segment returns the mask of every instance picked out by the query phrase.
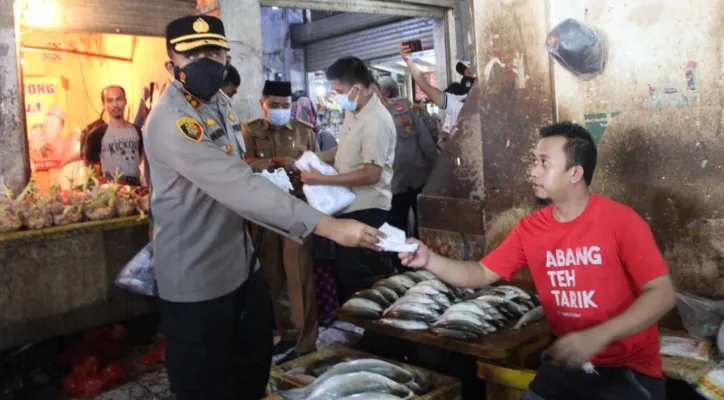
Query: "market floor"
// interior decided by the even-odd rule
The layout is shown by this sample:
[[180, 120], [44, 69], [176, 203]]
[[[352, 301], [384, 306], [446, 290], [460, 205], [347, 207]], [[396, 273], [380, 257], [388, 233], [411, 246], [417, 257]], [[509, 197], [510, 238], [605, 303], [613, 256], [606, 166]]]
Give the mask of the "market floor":
[[[171, 397], [170, 386], [165, 367], [160, 366], [135, 378], [123, 385], [108, 391], [99, 396], [95, 397], [95, 400], [166, 400]], [[336, 322], [327, 328], [321, 328], [317, 344], [318, 350], [337, 345], [352, 347], [358, 342], [364, 332], [361, 328], [342, 322]], [[32, 399], [55, 400], [76, 400], [65, 394], [56, 387], [47, 387], [31, 395]], [[274, 358], [274, 363], [286, 355], [282, 354]]]

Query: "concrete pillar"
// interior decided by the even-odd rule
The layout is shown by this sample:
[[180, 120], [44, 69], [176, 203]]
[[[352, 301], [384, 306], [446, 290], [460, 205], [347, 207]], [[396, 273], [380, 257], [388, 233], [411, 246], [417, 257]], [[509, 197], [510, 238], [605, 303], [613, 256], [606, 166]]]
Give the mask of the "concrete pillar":
[[230, 45], [231, 64], [238, 70], [241, 77], [241, 87], [232, 100], [232, 105], [238, 118], [245, 120], [261, 117], [262, 113], [259, 102], [264, 82], [262, 59], [261, 13], [259, 0], [197, 0], [197, 10], [201, 13], [220, 17], [224, 23], [227, 39]]
[[262, 64], [262, 45], [260, 5], [259, 0], [218, 0], [220, 13], [220, 17], [225, 25], [227, 39], [230, 45], [231, 62], [239, 71], [241, 78], [241, 85], [240, 89], [233, 99], [232, 104], [235, 112], [240, 119], [244, 120], [261, 117], [262, 113], [259, 102], [263, 88], [264, 80]]
[[439, 19], [434, 21], [433, 33], [433, 37], [436, 65], [436, 76], [437, 88], [444, 89], [449, 85], [448, 55], [453, 54], [448, 47], [446, 31], [447, 27], [444, 19]]
[[14, 14], [13, 0], [0, 0], [0, 160], [0, 181], [18, 193], [25, 185], [30, 176], [30, 167], [25, 122], [23, 93], [18, 59], [16, 29]]

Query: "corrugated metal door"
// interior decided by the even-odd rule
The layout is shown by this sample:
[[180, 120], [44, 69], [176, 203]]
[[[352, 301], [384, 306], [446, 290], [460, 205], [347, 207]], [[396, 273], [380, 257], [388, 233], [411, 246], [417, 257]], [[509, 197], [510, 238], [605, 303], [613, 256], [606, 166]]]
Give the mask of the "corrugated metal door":
[[165, 36], [165, 24], [176, 18], [186, 15], [195, 14], [196, 0], [61, 0], [57, 3], [59, 16], [48, 23], [47, 22], [40, 28], [47, 29], [56, 29], [68, 31], [127, 34], [149, 36]]
[[425, 50], [433, 48], [433, 19], [411, 19], [383, 26], [312, 43], [305, 46], [306, 67], [308, 72], [324, 70], [338, 59], [343, 57], [354, 56], [365, 61], [399, 54], [400, 42], [410, 40], [420, 39]]

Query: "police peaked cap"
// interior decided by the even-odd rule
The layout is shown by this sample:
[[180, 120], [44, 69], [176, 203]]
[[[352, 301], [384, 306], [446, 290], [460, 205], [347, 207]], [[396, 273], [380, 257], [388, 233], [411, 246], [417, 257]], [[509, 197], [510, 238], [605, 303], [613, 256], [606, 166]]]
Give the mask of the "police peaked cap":
[[169, 23], [166, 28], [166, 34], [167, 46], [178, 53], [185, 53], [201, 47], [216, 47], [229, 50], [229, 45], [225, 36], [225, 30], [222, 21], [218, 18], [212, 16], [202, 15], [193, 15], [179, 18]]
[[460, 75], [464, 75], [466, 70], [469, 68], [471, 68], [471, 66], [467, 63], [461, 61], [456, 64], [456, 70]]
[[290, 82], [286, 81], [266, 81], [264, 86], [263, 93], [264, 96], [289, 97], [292, 96], [292, 87]]

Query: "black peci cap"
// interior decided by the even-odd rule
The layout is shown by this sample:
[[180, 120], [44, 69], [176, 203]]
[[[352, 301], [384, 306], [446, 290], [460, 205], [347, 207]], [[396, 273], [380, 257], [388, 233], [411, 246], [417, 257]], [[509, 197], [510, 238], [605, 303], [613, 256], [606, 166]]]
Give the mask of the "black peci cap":
[[166, 34], [167, 46], [177, 53], [185, 53], [197, 48], [209, 46], [222, 48], [229, 51], [229, 45], [225, 36], [225, 30], [222, 21], [218, 18], [212, 16], [200, 15], [195, 16], [188, 16], [177, 19], [169, 23], [166, 28]]
[[466, 70], [471, 67], [470, 65], [464, 62], [460, 61], [461, 62], [458, 62], [456, 66], [456, 70], [460, 75], [464, 75]]
[[290, 82], [284, 81], [266, 81], [263, 90], [263, 95], [266, 96], [288, 97], [292, 96], [292, 87]]

